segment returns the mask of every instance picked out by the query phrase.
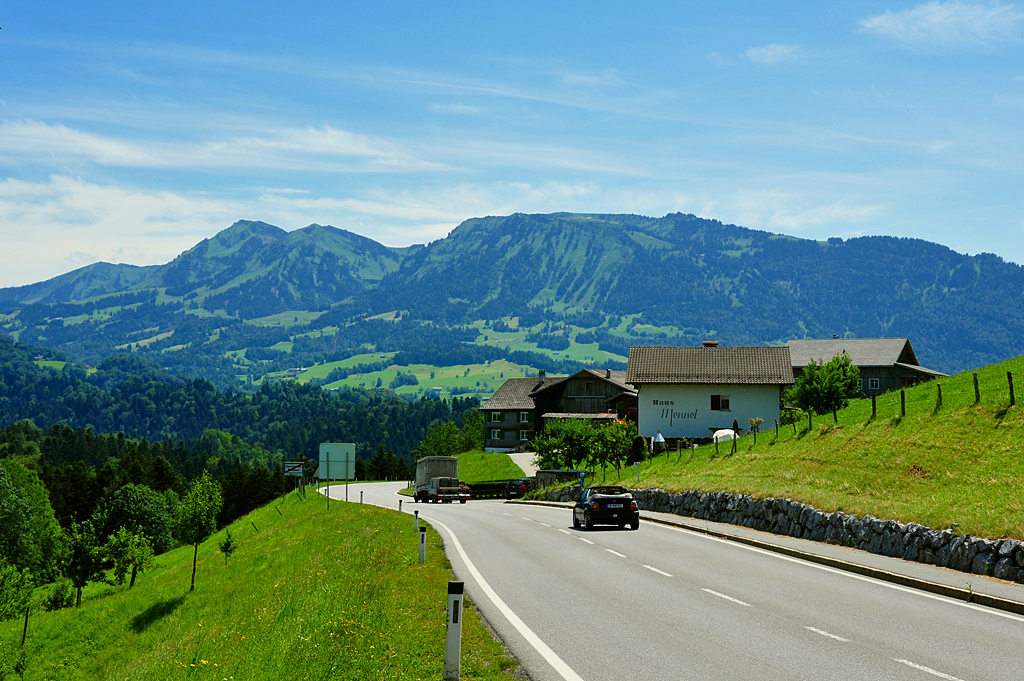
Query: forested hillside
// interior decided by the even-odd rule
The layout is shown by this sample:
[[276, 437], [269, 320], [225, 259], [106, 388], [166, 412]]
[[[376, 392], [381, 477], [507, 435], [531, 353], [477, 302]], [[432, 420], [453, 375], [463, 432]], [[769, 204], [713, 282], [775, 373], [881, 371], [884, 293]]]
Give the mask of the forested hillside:
[[[267, 380], [287, 375], [287, 369], [331, 364], [322, 375], [363, 353], [399, 353], [386, 367], [479, 365], [501, 360], [515, 365], [519, 375], [540, 369], [561, 373], [587, 366], [619, 368], [631, 344], [695, 344], [713, 338], [727, 345], [774, 344], [805, 337], [909, 337], [923, 365], [950, 373], [1024, 354], [1024, 269], [990, 254], [967, 256], [926, 241], [880, 237], [809, 241], [678, 214], [655, 218], [632, 215], [559, 214], [473, 218], [432, 244], [396, 250], [337, 228], [313, 225], [290, 233], [260, 222], [242, 221], [160, 267], [96, 264], [46, 282], [0, 291], [0, 329], [21, 341], [65, 353], [73, 361], [97, 365], [118, 351], [143, 356], [177, 376], [201, 377], [222, 388], [254, 392]], [[431, 389], [423, 385], [405, 391], [416, 396]]]

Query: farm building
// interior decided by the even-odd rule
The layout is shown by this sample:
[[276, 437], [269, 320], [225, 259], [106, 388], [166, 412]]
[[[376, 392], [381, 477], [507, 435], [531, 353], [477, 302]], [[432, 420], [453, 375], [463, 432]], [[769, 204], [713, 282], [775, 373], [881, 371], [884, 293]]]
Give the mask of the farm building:
[[920, 365], [909, 340], [905, 338], [877, 338], [855, 339], [833, 338], [829, 339], [807, 339], [791, 340], [787, 342], [791, 357], [794, 375], [797, 381], [811, 360], [823, 363], [846, 351], [854, 365], [860, 369], [860, 393], [868, 395], [877, 394], [909, 387], [923, 381], [947, 375]]
[[628, 411], [636, 408], [636, 391], [624, 381], [626, 372], [608, 370], [600, 371], [587, 369], [568, 376], [547, 377], [543, 370], [534, 378], [509, 378], [480, 409], [485, 419], [485, 450], [490, 451], [504, 451], [521, 448], [532, 439], [535, 433], [543, 430], [545, 422], [553, 419], [580, 418], [602, 421], [609, 421], [623, 416]]
[[666, 438], [707, 438], [716, 430], [731, 428], [736, 421], [743, 432], [749, 428], [748, 418], [758, 417], [770, 425], [779, 415], [781, 392], [794, 382], [789, 347], [718, 347], [716, 342], [705, 342], [702, 347], [661, 347], [635, 346], [630, 348], [625, 381], [636, 388], [638, 405], [638, 429], [640, 436], [653, 437], [659, 432]]

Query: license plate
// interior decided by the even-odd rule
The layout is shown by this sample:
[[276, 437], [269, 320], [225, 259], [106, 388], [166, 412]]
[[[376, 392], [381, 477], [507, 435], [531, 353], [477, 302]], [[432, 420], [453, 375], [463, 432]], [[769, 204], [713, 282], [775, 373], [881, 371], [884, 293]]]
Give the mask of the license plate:
[[623, 506], [623, 504], [607, 504], [607, 508], [622, 508]]

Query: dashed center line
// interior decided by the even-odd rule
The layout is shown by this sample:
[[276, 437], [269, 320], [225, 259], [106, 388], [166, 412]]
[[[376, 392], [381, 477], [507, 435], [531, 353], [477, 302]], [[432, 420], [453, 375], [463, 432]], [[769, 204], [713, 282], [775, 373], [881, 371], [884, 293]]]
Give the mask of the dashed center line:
[[662, 575], [668, 577], [674, 576], [670, 574], [652, 566], [644, 564], [643, 567], [654, 572]]
[[515, 517], [511, 514], [507, 513], [503, 513], [504, 516], [513, 517]]
[[904, 659], [894, 659], [894, 661], [901, 663], [916, 669], [933, 675], [937, 677], [951, 681], [962, 681], [961, 679], [915, 663]]
[[521, 517], [521, 519], [532, 522], [534, 521], [530, 518], [525, 517]]
[[842, 642], [849, 642], [849, 639], [844, 638], [816, 628], [808, 626], [804, 628], [810, 631], [835, 640]]
[[538, 521], [540, 525], [547, 527], [551, 527], [552, 526], [546, 523], [540, 522]]
[[581, 537], [578, 537], [580, 540], [588, 544], [593, 545], [594, 545], [594, 542], [593, 542]]
[[558, 531], [564, 533], [568, 535], [571, 535], [572, 533], [564, 529], [559, 528]]
[[607, 552], [611, 553], [616, 556], [624, 558], [626, 557], [625, 555], [611, 549], [606, 549]]
[[747, 607], [751, 607], [750, 604], [742, 601], [721, 593], [706, 588], [701, 590], [708, 593], [724, 599], [738, 604]]

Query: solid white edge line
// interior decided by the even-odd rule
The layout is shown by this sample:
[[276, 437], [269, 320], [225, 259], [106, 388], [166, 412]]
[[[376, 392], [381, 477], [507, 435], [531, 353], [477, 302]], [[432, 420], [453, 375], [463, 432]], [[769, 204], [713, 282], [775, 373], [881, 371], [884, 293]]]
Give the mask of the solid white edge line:
[[436, 519], [426, 518], [430, 523], [435, 523], [446, 531], [451, 539], [454, 546], [472, 576], [483, 592], [532, 647], [544, 658], [565, 681], [583, 681], [582, 677], [577, 674], [528, 627], [497, 594], [490, 586], [479, 572], [462, 547], [454, 532], [447, 526]]
[[738, 604], [747, 607], [753, 607], [750, 604], [729, 596], [713, 590], [705, 588], [702, 588], [701, 590], [708, 593], [724, 599]]
[[672, 577], [672, 575], [659, 569], [649, 565], [644, 564], [643, 567], [661, 575], [668, 577]]
[[962, 681], [961, 679], [915, 663], [904, 659], [897, 659], [893, 658], [894, 661], [901, 663], [921, 671], [923, 671], [943, 679], [950, 681]]
[[810, 631], [832, 639], [842, 642], [849, 642], [849, 639], [844, 638], [816, 628], [814, 627], [806, 626], [804, 628]]
[[605, 550], [610, 553], [617, 556], [622, 558], [626, 558], [626, 556], [625, 555], [611, 549], [605, 549]]
[[799, 564], [809, 567], [895, 590], [1005, 618], [1024, 623], [1024, 617], [1015, 614], [962, 601], [916, 589], [899, 585], [832, 567], [789, 556], [757, 547], [705, 534], [697, 531], [656, 523], [650, 523], [650, 525], [722, 543], [782, 560]]

